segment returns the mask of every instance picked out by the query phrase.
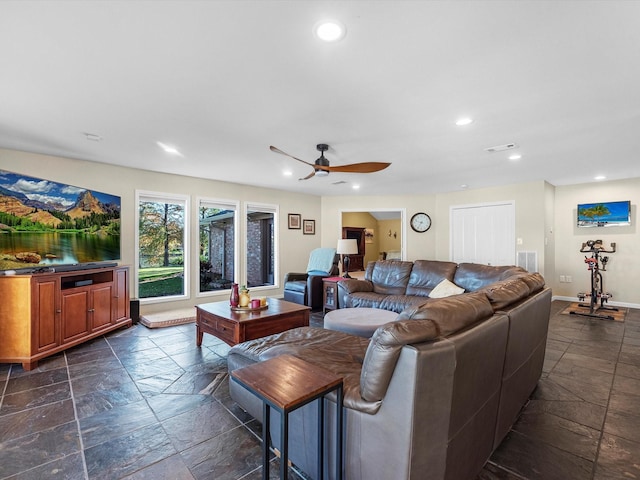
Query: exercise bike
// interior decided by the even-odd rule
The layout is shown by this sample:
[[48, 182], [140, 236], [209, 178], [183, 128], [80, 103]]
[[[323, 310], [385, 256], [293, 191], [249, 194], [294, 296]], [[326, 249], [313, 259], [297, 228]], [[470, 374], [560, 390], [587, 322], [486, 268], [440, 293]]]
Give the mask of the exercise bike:
[[602, 271], [606, 271], [606, 266], [609, 260], [609, 256], [600, 256], [601, 253], [615, 253], [616, 249], [616, 243], [611, 243], [611, 250], [606, 250], [603, 245], [601, 240], [590, 240], [582, 244], [580, 252], [585, 253], [591, 253], [590, 257], [585, 256], [585, 262], [590, 273], [591, 291], [587, 293], [582, 292], [577, 294], [579, 301], [583, 302], [587, 297], [591, 297], [589, 304], [581, 303], [577, 306], [584, 308], [589, 308], [589, 312], [570, 311], [570, 314], [604, 319], [615, 320], [612, 315], [597, 313], [602, 310], [614, 311], [618, 311], [618, 308], [603, 305], [613, 296], [611, 294], [604, 291]]

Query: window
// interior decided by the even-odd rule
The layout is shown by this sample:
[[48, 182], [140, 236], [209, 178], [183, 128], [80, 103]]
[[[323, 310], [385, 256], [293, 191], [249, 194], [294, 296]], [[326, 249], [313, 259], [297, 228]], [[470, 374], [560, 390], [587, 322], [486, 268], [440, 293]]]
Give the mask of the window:
[[248, 204], [246, 218], [246, 279], [248, 287], [273, 286], [277, 277], [275, 253], [277, 249], [276, 241], [277, 207], [272, 205], [266, 205]]
[[237, 248], [236, 243], [237, 239], [236, 218], [238, 207], [237, 202], [203, 199], [198, 201], [199, 211], [198, 219], [199, 223], [199, 293], [230, 289], [235, 277], [237, 260], [236, 256]]
[[150, 303], [154, 300], [188, 298], [188, 276], [184, 268], [188, 263], [188, 201], [190, 197], [157, 193], [136, 191], [137, 207], [136, 251], [137, 255], [137, 297]]

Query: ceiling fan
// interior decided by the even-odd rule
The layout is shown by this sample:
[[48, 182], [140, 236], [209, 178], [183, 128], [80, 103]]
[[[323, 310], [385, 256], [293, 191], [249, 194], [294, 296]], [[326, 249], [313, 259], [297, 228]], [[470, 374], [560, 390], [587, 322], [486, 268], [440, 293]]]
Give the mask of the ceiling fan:
[[367, 162], [357, 163], [339, 166], [330, 166], [329, 160], [324, 157], [324, 152], [328, 150], [329, 145], [325, 144], [318, 144], [316, 147], [321, 153], [320, 157], [313, 163], [308, 162], [293, 156], [273, 146], [269, 146], [271, 151], [287, 156], [314, 168], [313, 172], [298, 180], [307, 180], [315, 175], [320, 176], [326, 176], [331, 172], [354, 173], [373, 173], [387, 168], [392, 163], [380, 162]]

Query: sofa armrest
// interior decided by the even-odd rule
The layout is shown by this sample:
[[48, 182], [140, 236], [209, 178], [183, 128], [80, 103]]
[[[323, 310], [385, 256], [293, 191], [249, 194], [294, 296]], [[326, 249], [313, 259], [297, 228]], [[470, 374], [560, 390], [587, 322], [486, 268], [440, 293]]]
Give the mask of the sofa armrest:
[[308, 273], [301, 273], [292, 272], [285, 274], [284, 281], [284, 283], [288, 282], [289, 281], [306, 281], [308, 277]]

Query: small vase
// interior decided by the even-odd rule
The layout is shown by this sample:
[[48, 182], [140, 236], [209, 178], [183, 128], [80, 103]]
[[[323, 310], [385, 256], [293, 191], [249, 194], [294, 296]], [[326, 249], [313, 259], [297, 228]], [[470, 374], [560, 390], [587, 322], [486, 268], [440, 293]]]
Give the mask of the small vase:
[[230, 297], [230, 306], [233, 307], [238, 307], [239, 303], [239, 294], [238, 285], [237, 283], [233, 283], [231, 292]]
[[245, 307], [249, 306], [250, 301], [250, 297], [249, 290], [244, 285], [240, 288], [239, 293], [239, 306], [241, 307]]

